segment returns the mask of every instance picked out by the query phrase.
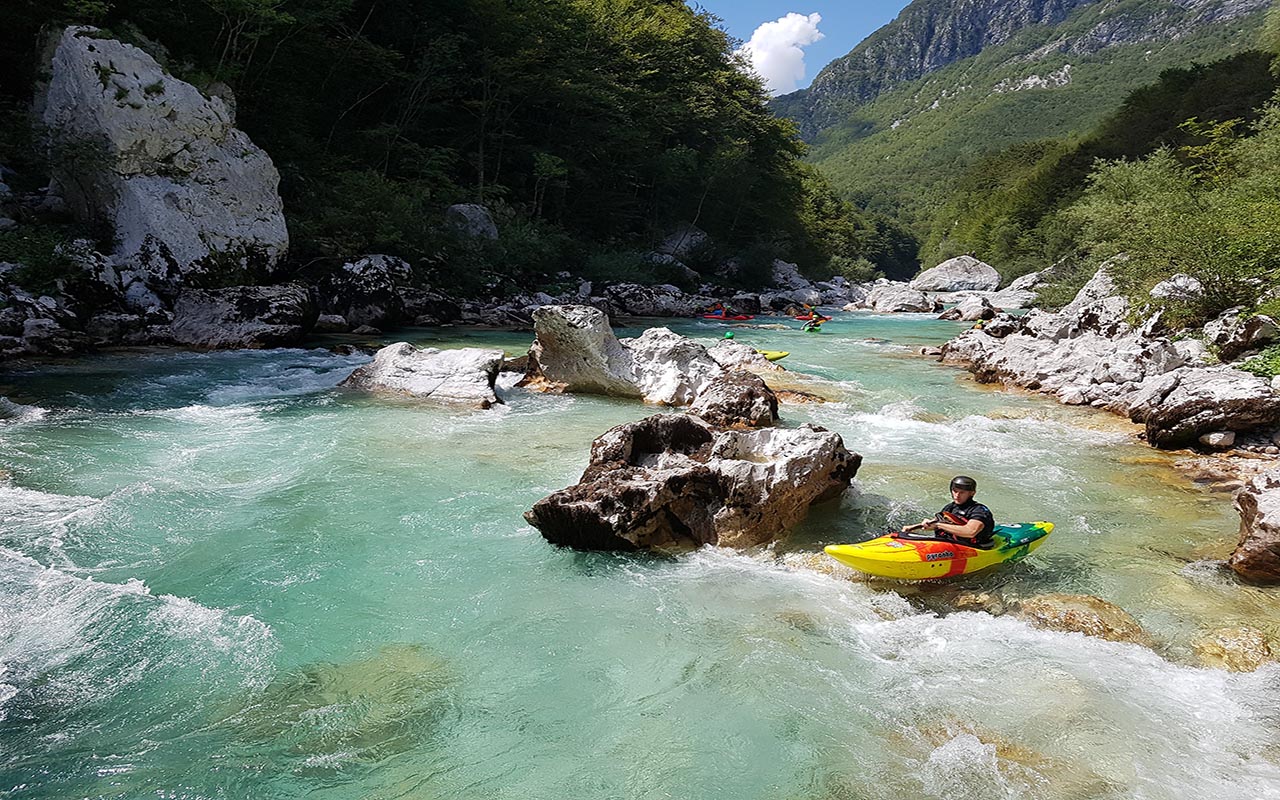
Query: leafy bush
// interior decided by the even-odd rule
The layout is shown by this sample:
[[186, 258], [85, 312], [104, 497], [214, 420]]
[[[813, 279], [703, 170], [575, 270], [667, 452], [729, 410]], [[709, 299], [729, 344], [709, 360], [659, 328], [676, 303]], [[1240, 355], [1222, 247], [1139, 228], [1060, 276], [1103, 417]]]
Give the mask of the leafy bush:
[[832, 273], [843, 277], [851, 283], [855, 284], [871, 282], [885, 276], [872, 262], [865, 258], [850, 258], [843, 256], [833, 256], [829, 264]]
[[1274, 345], [1265, 349], [1260, 353], [1239, 365], [1241, 369], [1261, 377], [1268, 378], [1280, 375], [1280, 345]]
[[56, 291], [60, 282], [76, 281], [84, 275], [72, 259], [65, 255], [64, 249], [76, 236], [79, 231], [71, 226], [47, 226], [25, 225], [15, 230], [0, 233], [0, 262], [14, 263], [20, 265], [13, 276], [16, 283], [30, 291], [38, 293], [50, 293]]

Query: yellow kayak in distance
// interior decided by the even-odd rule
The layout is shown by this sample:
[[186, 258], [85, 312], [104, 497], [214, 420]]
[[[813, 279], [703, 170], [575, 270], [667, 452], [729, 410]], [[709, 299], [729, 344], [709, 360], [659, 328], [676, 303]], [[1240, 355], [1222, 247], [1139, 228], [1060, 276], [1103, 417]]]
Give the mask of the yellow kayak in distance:
[[757, 353], [765, 357], [767, 360], [776, 362], [786, 357], [790, 354], [789, 351], [756, 350]]
[[825, 553], [838, 561], [859, 571], [875, 576], [905, 580], [923, 580], [943, 578], [972, 573], [998, 565], [1020, 561], [1040, 546], [1054, 529], [1054, 523], [1038, 521], [996, 526], [993, 532], [993, 543], [987, 548], [978, 548], [951, 540], [934, 538], [930, 533], [913, 534], [902, 532], [885, 535], [862, 543], [829, 545], [825, 547]]

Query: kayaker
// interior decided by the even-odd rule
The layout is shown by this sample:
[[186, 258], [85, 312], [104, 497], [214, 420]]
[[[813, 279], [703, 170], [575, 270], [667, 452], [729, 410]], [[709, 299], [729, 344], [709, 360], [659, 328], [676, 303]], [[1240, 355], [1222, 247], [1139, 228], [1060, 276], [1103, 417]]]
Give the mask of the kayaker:
[[932, 519], [922, 521], [919, 527], [951, 535], [958, 540], [972, 540], [977, 547], [985, 546], [991, 542], [995, 522], [991, 511], [984, 505], [974, 500], [977, 486], [976, 481], [972, 477], [960, 475], [953, 478], [950, 483], [950, 489], [953, 501], [946, 506]]

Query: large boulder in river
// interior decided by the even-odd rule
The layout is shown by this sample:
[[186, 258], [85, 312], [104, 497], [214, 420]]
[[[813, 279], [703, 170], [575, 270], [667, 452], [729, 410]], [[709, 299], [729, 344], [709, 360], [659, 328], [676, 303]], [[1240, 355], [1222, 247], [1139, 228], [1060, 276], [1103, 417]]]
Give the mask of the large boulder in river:
[[589, 393], [642, 398], [647, 402], [668, 405], [687, 405], [708, 385], [723, 374], [723, 369], [699, 343], [663, 328], [650, 328], [637, 338], [620, 341], [612, 334], [605, 313], [591, 307], [546, 305], [533, 311], [536, 339], [530, 350], [528, 369], [521, 384], [539, 390]]
[[1240, 540], [1229, 560], [1231, 569], [1243, 579], [1256, 583], [1280, 583], [1280, 469], [1275, 469], [1257, 476], [1236, 495], [1235, 506], [1241, 515]]
[[633, 361], [635, 380], [646, 402], [667, 405], [688, 405], [724, 373], [723, 369], [709, 354], [705, 347], [691, 339], [678, 335], [664, 327], [646, 329], [640, 337], [620, 341], [622, 345], [630, 351]]
[[418, 348], [406, 342], [399, 342], [379, 349], [371, 363], [357, 368], [341, 385], [349, 388], [378, 393], [395, 393], [439, 403], [486, 409], [501, 401], [495, 393], [495, 382], [504, 357], [503, 351], [497, 349], [471, 348], [440, 350], [433, 348]]
[[394, 256], [371, 254], [349, 261], [323, 278], [317, 288], [323, 313], [342, 316], [351, 328], [367, 325], [379, 328], [390, 328], [399, 325], [406, 315], [402, 291], [412, 280], [412, 269], [406, 261]]
[[540, 500], [524, 517], [552, 543], [590, 550], [683, 550], [708, 544], [744, 548], [766, 543], [800, 521], [813, 503], [838, 496], [851, 483], [862, 457], [847, 450], [838, 434], [808, 425], [795, 429], [771, 428], [753, 431], [718, 431], [703, 420], [684, 414], [665, 414], [618, 426], [593, 442], [590, 463], [579, 483]]
[[266, 273], [281, 259], [289, 243], [278, 186], [279, 176], [270, 158], [234, 125], [233, 114], [220, 98], [203, 96], [198, 89], [167, 74], [151, 56], [139, 48], [108, 38], [95, 28], [70, 27], [60, 36], [49, 67], [49, 80], [36, 104], [40, 120], [48, 133], [52, 184], [81, 220], [110, 225], [116, 244], [115, 261], [148, 270], [178, 284], [187, 273]]
[[920, 312], [927, 312], [935, 310], [935, 303], [923, 292], [901, 283], [888, 283], [875, 286], [864, 301], [871, 309], [879, 313]]
[[1129, 416], [1133, 421], [1145, 424], [1148, 441], [1159, 447], [1175, 447], [1193, 444], [1202, 434], [1222, 431], [1243, 431], [1280, 424], [1280, 396], [1271, 387], [1267, 380], [1242, 371], [1219, 366], [1186, 368], [1174, 371], [1146, 383], [1129, 403]]
[[921, 273], [910, 282], [910, 287], [919, 291], [942, 292], [951, 292], [967, 290], [994, 291], [1000, 284], [1000, 275], [993, 267], [971, 256], [964, 255], [947, 260], [936, 266]]
[[941, 320], [970, 321], [985, 320], [995, 318], [996, 310], [986, 298], [980, 296], [972, 295], [961, 298], [956, 305], [942, 313], [937, 319]]
[[642, 396], [635, 379], [634, 365], [631, 352], [623, 347], [612, 331], [606, 313], [588, 306], [569, 305], [565, 306], [543, 306], [533, 312], [536, 336], [529, 353], [528, 369], [521, 385], [549, 391], [576, 392], [638, 398]]
[[722, 340], [706, 350], [708, 355], [722, 367], [726, 369], [742, 370], [762, 374], [786, 371], [780, 364], [769, 360], [756, 349], [741, 343], [730, 340]]
[[1273, 659], [1273, 653], [1265, 635], [1258, 629], [1246, 626], [1219, 628], [1198, 636], [1191, 646], [1203, 666], [1235, 672], [1253, 672]]
[[774, 393], [759, 376], [748, 372], [734, 371], [725, 374], [714, 380], [702, 390], [690, 407], [690, 411], [715, 426], [723, 428], [752, 428], [770, 425], [778, 419], [778, 400]]
[[170, 329], [173, 341], [181, 345], [211, 349], [265, 348], [298, 345], [316, 321], [317, 311], [308, 289], [299, 283], [280, 286], [241, 286], [214, 290], [184, 289], [178, 297], [174, 309], [174, 318]]

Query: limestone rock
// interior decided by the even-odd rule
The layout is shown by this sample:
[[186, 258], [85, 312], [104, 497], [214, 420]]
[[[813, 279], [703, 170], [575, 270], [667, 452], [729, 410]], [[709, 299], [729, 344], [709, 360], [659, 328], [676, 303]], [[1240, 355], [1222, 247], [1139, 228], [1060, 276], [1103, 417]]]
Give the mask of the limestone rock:
[[666, 328], [649, 328], [639, 337], [621, 342], [631, 353], [637, 384], [646, 402], [667, 405], [688, 405], [714, 381], [723, 375], [724, 370], [708, 353], [705, 347], [691, 339], [678, 335]]
[[635, 369], [631, 352], [623, 347], [610, 328], [608, 318], [603, 312], [589, 306], [569, 305], [565, 306], [544, 306], [533, 313], [536, 338], [530, 350], [529, 369], [521, 384], [557, 391], [589, 393], [638, 398], [642, 396], [635, 377]]
[[1129, 416], [1133, 421], [1145, 424], [1148, 440], [1157, 447], [1179, 447], [1194, 442], [1201, 434], [1220, 431], [1243, 431], [1280, 423], [1280, 399], [1266, 380], [1245, 372], [1224, 367], [1192, 367], [1178, 370], [1146, 382], [1129, 404]]
[[1091, 595], [1074, 595], [1051, 593], [1022, 600], [1018, 605], [1017, 615], [1037, 627], [1066, 632], [1077, 632], [1115, 642], [1127, 642], [1151, 648], [1153, 642], [1149, 634], [1127, 612], [1111, 603]]
[[683, 413], [654, 416], [614, 428], [593, 442], [590, 464], [578, 484], [541, 499], [524, 517], [551, 542], [581, 549], [608, 550], [681, 550], [709, 544], [743, 548], [765, 543], [800, 521], [813, 503], [836, 496], [849, 485], [862, 458], [845, 449], [839, 435], [814, 427], [716, 432], [708, 423]]
[[685, 223], [676, 227], [656, 248], [657, 253], [672, 257], [679, 262], [686, 262], [700, 250], [710, 244], [710, 238], [707, 233], [689, 223]]
[[1203, 284], [1197, 279], [1186, 274], [1178, 273], [1167, 279], [1156, 284], [1150, 291], [1150, 296], [1155, 299], [1179, 301], [1191, 301], [1203, 295], [1204, 289]]
[[343, 316], [334, 314], [322, 314], [317, 319], [313, 330], [317, 333], [345, 333], [351, 331], [351, 326]]
[[813, 284], [801, 275], [799, 269], [796, 264], [783, 261], [779, 259], [774, 261], [772, 265], [772, 282], [774, 286], [788, 290], [813, 291]]
[[213, 290], [187, 289], [180, 294], [176, 302], [171, 330], [173, 340], [180, 345], [211, 349], [280, 347], [298, 344], [314, 323], [317, 313], [307, 288], [297, 283], [281, 286], [244, 286]]
[[1232, 361], [1241, 355], [1280, 340], [1280, 326], [1270, 316], [1258, 314], [1242, 319], [1244, 308], [1238, 307], [1226, 311], [1217, 318], [1205, 325], [1204, 332], [1208, 343], [1216, 347], [1220, 358], [1224, 362]]
[[942, 313], [938, 318], [942, 320], [974, 321], [992, 319], [996, 314], [996, 310], [986, 298], [978, 296], [970, 296], [962, 299], [952, 308]]
[[1199, 443], [1213, 449], [1228, 449], [1234, 445], [1236, 436], [1234, 432], [1230, 431], [1223, 431], [1204, 434], [1199, 437]]
[[722, 428], [752, 428], [770, 425], [778, 419], [778, 399], [760, 377], [749, 372], [733, 371], [722, 375], [714, 380], [701, 391], [690, 407], [690, 411], [714, 426]]
[[965, 255], [950, 259], [916, 276], [909, 284], [911, 288], [920, 291], [946, 292], [968, 290], [993, 291], [999, 287], [1000, 275], [993, 267], [970, 256]]
[[396, 327], [406, 316], [401, 290], [412, 278], [412, 270], [409, 264], [399, 257], [371, 254], [349, 262], [321, 279], [318, 290], [321, 307], [325, 314], [342, 316], [351, 327], [367, 325], [383, 328]]
[[604, 313], [591, 307], [550, 305], [538, 308], [533, 314], [537, 337], [530, 351], [529, 370], [520, 385], [544, 390], [590, 393], [642, 398], [647, 402], [668, 405], [686, 405], [724, 371], [702, 345], [665, 328], [650, 328], [639, 337], [621, 342], [614, 337]]
[[1247, 581], [1262, 584], [1280, 582], [1280, 469], [1275, 469], [1253, 478], [1235, 497], [1235, 506], [1241, 515], [1240, 540], [1228, 563], [1234, 572]]
[[469, 238], [495, 240], [499, 239], [499, 231], [488, 208], [478, 204], [456, 204], [447, 208], [445, 216], [445, 225], [460, 235]]
[[753, 348], [735, 341], [727, 340], [722, 340], [715, 345], [707, 349], [707, 354], [725, 369], [734, 369], [757, 373], [771, 373], [786, 371], [783, 367], [775, 362], [770, 361]]
[[288, 238], [278, 187], [279, 176], [269, 157], [234, 126], [232, 114], [220, 98], [205, 98], [196, 88], [169, 75], [144, 50], [100, 35], [94, 28], [70, 27], [61, 36], [51, 59], [49, 81], [36, 106], [48, 132], [53, 186], [82, 221], [109, 223], [116, 239], [115, 260], [174, 280], [192, 272], [269, 271], [287, 250]]
[[1224, 669], [1233, 672], [1253, 672], [1273, 658], [1273, 653], [1264, 634], [1255, 628], [1245, 626], [1214, 629], [1199, 638], [1191, 645], [1203, 665], [1210, 668]]
[[385, 346], [377, 352], [372, 362], [356, 369], [341, 385], [349, 388], [373, 392], [399, 393], [439, 403], [469, 406], [484, 409], [501, 402], [495, 392], [495, 382], [504, 357], [503, 351], [496, 349], [470, 348], [443, 350], [432, 348], [419, 349], [405, 341]]
[[667, 284], [648, 286], [631, 283], [622, 283], [606, 286], [602, 294], [622, 315], [639, 316], [694, 316], [710, 305], [710, 298], [687, 295], [675, 286]]
[[866, 300], [867, 305], [875, 311], [881, 313], [912, 312], [926, 312], [933, 311], [935, 307], [934, 301], [921, 291], [900, 283], [890, 283], [877, 286], [871, 290]]

